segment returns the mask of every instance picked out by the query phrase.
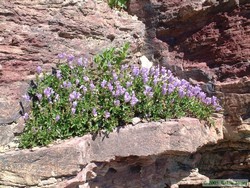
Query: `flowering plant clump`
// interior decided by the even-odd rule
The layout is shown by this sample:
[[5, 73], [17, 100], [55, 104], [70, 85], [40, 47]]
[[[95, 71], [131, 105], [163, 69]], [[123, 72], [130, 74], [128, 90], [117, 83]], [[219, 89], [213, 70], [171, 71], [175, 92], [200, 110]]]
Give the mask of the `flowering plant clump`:
[[139, 67], [134, 65], [130, 66], [122, 63], [126, 56], [128, 48], [128, 43], [122, 49], [118, 50], [114, 48], [106, 50], [100, 55], [96, 55], [92, 63], [85, 58], [78, 58], [71, 55], [61, 54], [58, 56], [60, 60], [67, 62], [58, 64], [57, 68], [53, 69], [52, 74], [44, 74], [39, 66], [37, 70], [42, 76], [36, 78], [35, 85], [24, 98], [32, 103], [32, 109], [30, 113], [25, 113], [24, 116], [26, 126], [20, 140], [20, 147], [26, 148], [41, 145], [46, 145], [57, 139], [63, 139], [75, 136], [81, 136], [87, 133], [95, 133], [101, 130], [112, 131], [115, 127], [131, 122], [133, 117], [138, 117], [150, 120], [154, 120], [170, 118], [178, 118], [184, 116], [196, 117], [202, 120], [207, 120], [211, 114], [221, 109], [216, 97], [207, 97], [200, 87], [192, 85], [184, 79], [179, 79], [173, 75], [171, 71], [164, 68], [156, 67], [147, 68]]

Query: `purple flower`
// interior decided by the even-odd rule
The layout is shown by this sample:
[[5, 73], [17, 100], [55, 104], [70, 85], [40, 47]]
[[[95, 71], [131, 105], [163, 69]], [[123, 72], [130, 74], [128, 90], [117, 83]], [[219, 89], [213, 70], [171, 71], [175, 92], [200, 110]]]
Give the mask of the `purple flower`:
[[140, 72], [139, 67], [135, 66], [133, 66], [132, 72], [133, 76], [137, 77], [138, 76]]
[[83, 66], [83, 60], [81, 56], [77, 61], [78, 66]]
[[41, 66], [38, 66], [37, 69], [37, 73], [40, 74], [42, 73], [42, 69]]
[[29, 118], [28, 112], [27, 114], [26, 112], [23, 116], [24, 120], [28, 120]]
[[74, 101], [72, 104], [73, 108], [76, 108], [77, 104], [78, 104], [77, 101]]
[[115, 82], [118, 78], [117, 74], [114, 72], [113, 71], [112, 77], [113, 75], [113, 79]]
[[93, 108], [92, 113], [95, 118], [97, 115], [97, 113], [96, 108]]
[[155, 75], [157, 77], [159, 77], [160, 73], [160, 67], [158, 66], [155, 70], [154, 76]]
[[105, 110], [104, 116], [105, 114], [105, 119], [108, 119], [110, 117], [110, 113], [106, 111]]
[[181, 81], [178, 79], [176, 79], [173, 83], [174, 87], [178, 87], [181, 86]]
[[194, 95], [192, 91], [188, 89], [187, 92], [187, 96], [191, 98], [191, 97], [195, 96]]
[[142, 67], [141, 70], [141, 74], [144, 76], [148, 76], [149, 72], [149, 69], [145, 67]]
[[86, 87], [83, 85], [81, 85], [80, 88], [81, 89], [83, 90], [84, 94], [87, 92], [87, 87]]
[[162, 94], [165, 95], [166, 95], [167, 91], [167, 88], [166, 87], [162, 87]]
[[128, 81], [127, 80], [126, 85], [127, 88], [131, 86], [132, 84], [133, 83]]
[[75, 114], [76, 110], [75, 108], [71, 108], [71, 113], [74, 114]]
[[192, 87], [192, 91], [195, 97], [199, 92], [200, 94], [201, 88], [198, 86], [194, 86], [196, 87]]
[[104, 80], [101, 82], [101, 87], [104, 88], [107, 82], [108, 81]]
[[205, 102], [206, 94], [203, 92], [199, 92], [197, 97], [203, 102]]
[[90, 79], [86, 76], [84, 76], [83, 78], [87, 83], [89, 80]]
[[68, 64], [70, 68], [70, 69], [74, 69], [73, 62], [71, 61], [69, 61]]
[[76, 79], [76, 85], [78, 85], [80, 81], [79, 79]]
[[57, 123], [60, 119], [60, 115], [57, 115], [55, 119], [55, 120]]
[[88, 66], [88, 59], [85, 57], [83, 61], [83, 66], [86, 67]]
[[125, 102], [129, 102], [131, 99], [131, 97], [129, 93], [127, 92], [125, 92], [124, 97]]
[[154, 85], [158, 85], [157, 84], [159, 80], [157, 76], [154, 76], [154, 80], [153, 81]]
[[174, 80], [174, 78], [171, 74], [168, 78], [169, 83], [172, 83]]
[[143, 75], [143, 83], [146, 84], [148, 82], [149, 78], [147, 75]]
[[66, 53], [60, 53], [60, 55], [59, 53], [57, 57], [60, 59], [64, 59], [66, 57]]
[[95, 85], [92, 83], [90, 83], [90, 89], [92, 92], [95, 88]]
[[180, 98], [183, 98], [186, 94], [186, 93], [183, 88], [179, 88], [178, 93]]
[[114, 102], [115, 106], [119, 106], [120, 105], [120, 101], [118, 100], [114, 100]]
[[56, 72], [56, 77], [60, 80], [62, 78], [61, 73], [60, 69], [59, 71], [58, 69]]
[[80, 98], [81, 94], [79, 92], [73, 91], [74, 92], [70, 93], [69, 97], [69, 101], [72, 101]]
[[120, 85], [120, 82], [116, 82], [116, 91], [114, 91], [112, 92], [115, 97], [117, 97], [124, 94], [126, 91], [126, 89]]
[[73, 61], [74, 59], [74, 55], [70, 54], [69, 56], [68, 54], [67, 60], [69, 61]]
[[42, 94], [38, 93], [36, 93], [36, 95], [39, 101], [42, 99]]
[[67, 81], [63, 81], [63, 87], [66, 88], [67, 86]]
[[210, 97], [206, 97], [208, 98], [205, 98], [204, 102], [206, 103], [204, 104], [210, 105], [212, 101]]
[[164, 67], [162, 67], [161, 70], [161, 74], [164, 76], [167, 72], [166, 68]]
[[216, 106], [217, 104], [217, 97], [213, 96], [212, 95], [211, 102], [213, 106]]
[[53, 93], [54, 95], [54, 90], [52, 88], [48, 87], [45, 89], [44, 88], [44, 93], [48, 99]]
[[113, 88], [113, 87], [111, 83], [108, 83], [107, 85], [110, 92], [112, 92]]
[[27, 102], [30, 102], [31, 100], [29, 95], [27, 94], [26, 94], [22, 96]]
[[185, 88], [189, 88], [190, 87], [190, 83], [184, 79], [181, 80], [181, 85], [180, 83], [181, 87]]
[[217, 112], [222, 110], [222, 107], [221, 106], [217, 106], [215, 110], [217, 111]]
[[151, 87], [147, 85], [146, 84], [145, 88], [144, 92], [143, 92], [145, 96], [153, 97], [151, 96], [153, 96], [153, 92], [150, 91], [152, 91], [152, 87]]
[[172, 76], [172, 72], [169, 70], [167, 70], [167, 74], [170, 76]]
[[67, 88], [71, 88], [72, 85], [70, 81], [68, 81], [67, 86]]
[[139, 101], [136, 97], [134, 92], [132, 95], [131, 102], [130, 101], [131, 106], [137, 105], [135, 104], [139, 102]]
[[63, 83], [63, 87], [66, 88], [70, 88], [72, 85], [70, 81], [66, 82], [68, 81], [64, 81]]
[[155, 73], [155, 67], [153, 65], [150, 70], [150, 75], [154, 75]]
[[174, 93], [175, 87], [175, 86], [171, 84], [169, 84], [168, 87], [168, 92], [170, 95], [173, 91]]
[[117, 80], [114, 84], [118, 87], [120, 86], [120, 82], [118, 81]]

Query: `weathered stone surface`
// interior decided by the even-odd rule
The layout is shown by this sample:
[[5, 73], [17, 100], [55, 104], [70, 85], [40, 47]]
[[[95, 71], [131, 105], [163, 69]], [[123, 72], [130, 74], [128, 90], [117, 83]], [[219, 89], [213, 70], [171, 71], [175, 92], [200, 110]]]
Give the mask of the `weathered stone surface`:
[[225, 113], [225, 122], [224, 126], [225, 126], [224, 132], [225, 136], [226, 139], [231, 140], [250, 141], [250, 135], [247, 129], [249, 129], [250, 125], [250, 79], [246, 79], [242, 78], [242, 79], [225, 83], [223, 83], [217, 82], [215, 85], [215, 89], [220, 97], [222, 101], [222, 104], [225, 110], [224, 115]]
[[155, 52], [156, 58], [162, 58], [161, 63], [165, 65], [169, 65], [173, 68], [177, 66], [184, 71], [189, 71], [198, 69], [204, 71], [206, 76], [200, 74], [191, 76], [197, 80], [204, 80], [208, 81], [207, 79], [225, 80], [229, 78], [241, 77], [250, 75], [250, 38], [249, 34], [250, 24], [250, 6], [249, 1], [245, 0], [235, 1], [237, 0], [217, 1], [186, 0], [188, 1], [174, 0], [170, 1], [166, 0], [161, 1], [149, 0], [130, 0], [129, 12], [138, 16], [147, 25], [147, 33], [149, 37], [148, 44]]
[[[203, 125], [199, 120], [192, 118], [181, 118], [183, 119], [159, 123], [141, 123], [134, 126], [129, 124], [123, 128], [119, 128], [113, 132], [107, 135], [98, 135], [95, 137], [88, 135], [78, 138], [74, 138], [57, 145], [55, 145], [45, 148], [30, 150], [13, 151], [4, 154], [0, 154], [0, 184], [11, 186], [39, 186], [40, 181], [47, 183], [51, 181], [44, 181], [54, 177], [58, 182], [53, 181], [54, 186], [63, 180], [59, 185], [66, 187], [72, 185], [78, 185], [86, 183], [86, 179], [89, 179], [88, 183], [93, 186], [97, 184], [102, 187], [106, 184], [110, 187], [114, 187], [123, 182], [126, 178], [121, 182], [119, 180], [121, 177], [118, 172], [116, 176], [111, 175], [116, 171], [114, 165], [118, 166], [121, 173], [126, 173], [127, 170], [133, 171], [130, 178], [135, 178], [134, 175], [140, 175], [142, 179], [135, 179], [134, 181], [124, 185], [123, 187], [140, 187], [148, 176], [152, 176], [151, 172], [147, 172], [151, 168], [148, 166], [154, 165], [159, 158], [167, 158], [169, 173], [176, 173], [174, 165], [179, 163], [175, 160], [175, 156], [179, 156], [178, 160], [182, 160], [185, 158], [188, 168], [184, 169], [181, 176], [173, 176], [171, 182], [179, 182], [183, 177], [187, 177], [190, 171], [199, 160], [195, 160], [189, 159], [190, 155], [198, 150], [205, 145], [210, 144], [215, 144], [223, 138], [222, 129], [222, 118], [217, 118], [215, 122], [215, 126], [208, 127]], [[160, 173], [162, 181], [158, 182], [158, 178], [150, 177], [149, 186], [155, 184], [159, 185], [166, 181], [170, 181], [164, 179], [165, 169]], [[143, 166], [145, 166], [144, 172], [140, 174], [140, 167], [137, 168], [136, 161], [141, 161]], [[113, 184], [111, 180], [118, 178]], [[105, 178], [106, 182], [100, 180]], [[130, 174], [126, 174], [129, 179]], [[124, 166], [127, 162], [129, 165]], [[93, 163], [93, 165], [87, 165]], [[113, 172], [111, 168], [114, 168]]]
[[215, 178], [222, 179], [226, 178], [237, 179], [249, 179], [250, 175], [250, 144], [246, 142], [239, 142], [227, 141], [216, 145], [205, 147], [200, 150], [201, 157], [197, 165], [200, 173], [212, 179]]
[[131, 50], [135, 53], [139, 51], [141, 45], [143, 44], [145, 28], [144, 24], [131, 16], [124, 12], [119, 12], [110, 9], [106, 2], [93, 0], [86, 1], [82, 0], [53, 1], [41, 0], [12, 0], [14, 1], [1, 0], [0, 7], [0, 29], [1, 27], [0, 41], [0, 124], [7, 124], [13, 122], [20, 116], [19, 112], [20, 108], [19, 101], [21, 97], [27, 90], [27, 86], [26, 81], [33, 79], [37, 66], [40, 65], [47, 70], [57, 62], [56, 55], [63, 52], [70, 54], [80, 55], [90, 57], [108, 47], [115, 46], [121, 46], [126, 42], [131, 42]]
[[[19, 135], [23, 130], [25, 125], [24, 124], [23, 118], [20, 118], [17, 123], [14, 123], [10, 125], [6, 126], [0, 126], [0, 147], [2, 146], [6, 146], [10, 143], [15, 139], [17, 138], [15, 136]], [[0, 151], [1, 153], [1, 148]]]
[[131, 0], [129, 8], [130, 13], [139, 17], [146, 25], [148, 38], [144, 50], [153, 52], [159, 63], [173, 70], [177, 75], [190, 81], [195, 84], [200, 84], [204, 90], [211, 95], [216, 95], [220, 97], [225, 116], [225, 126], [224, 133], [226, 139], [241, 140], [239, 139], [249, 140], [249, 134], [241, 128], [236, 127], [245, 124], [245, 128], [249, 123], [250, 112], [249, 108], [250, 92], [249, 88], [250, 72], [250, 5], [248, 0], [204, 1], [197, 0], [193, 1], [189, 0], [185, 1], [177, 0], [170, 1], [138, 0]]
[[[222, 137], [222, 129], [195, 128], [181, 125], [172, 129], [144, 127], [147, 133], [140, 129], [135, 133], [128, 134], [122, 129], [118, 132], [110, 134], [110, 138], [97, 137], [94, 142], [90, 136], [70, 140], [70, 142], [31, 151], [13, 151], [0, 155], [0, 187], [20, 187], [24, 186], [37, 187], [71, 187], [126, 187], [138, 188], [145, 187], [174, 187], [198, 184], [207, 178], [250, 178], [249, 156], [250, 128], [249, 122], [250, 112], [249, 107], [250, 45], [249, 29], [250, 5], [248, 0], [226, 0], [222, 1], [204, 0], [165, 0], [161, 1], [151, 0], [130, 0], [130, 12], [137, 15], [146, 25], [146, 31], [144, 25], [134, 17], [128, 15], [124, 12], [119, 12], [110, 9], [105, 2], [92, 0], [85, 1], [81, 0], [14, 0], [10, 1], [1, 0], [0, 7], [0, 123], [5, 125], [16, 121], [20, 116], [19, 112], [21, 108], [18, 102], [23, 94], [27, 91], [28, 85], [27, 81], [34, 78], [35, 69], [37, 65], [41, 65], [47, 70], [58, 62], [55, 58], [57, 53], [64, 52], [90, 57], [104, 48], [111, 46], [119, 46], [125, 42], [131, 42], [132, 50], [138, 58], [145, 54], [150, 61], [155, 59], [154, 63], [159, 63], [171, 69], [178, 75], [202, 86], [207, 93], [216, 94], [221, 98], [225, 117], [225, 123], [223, 129], [224, 140], [216, 144], [216, 140]], [[10, 143], [0, 148], [0, 151], [15, 150], [16, 140], [12, 140], [14, 134], [19, 134], [22, 130], [22, 126], [15, 127], [9, 125], [1, 128], [0, 137], [3, 144]], [[131, 137], [138, 134], [145, 137], [135, 139]], [[127, 128], [131, 131], [141, 124]], [[203, 145], [207, 143], [216, 145], [211, 146]]]

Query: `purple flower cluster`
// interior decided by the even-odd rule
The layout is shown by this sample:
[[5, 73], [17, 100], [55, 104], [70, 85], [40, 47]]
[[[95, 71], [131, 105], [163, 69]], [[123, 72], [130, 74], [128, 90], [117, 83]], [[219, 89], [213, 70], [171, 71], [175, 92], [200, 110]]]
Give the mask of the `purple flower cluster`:
[[104, 88], [105, 88], [105, 87], [107, 83], [106, 79], [105, 81], [104, 79], [101, 83], [101, 87]]
[[152, 98], [154, 93], [152, 91], [152, 87], [151, 87], [147, 85], [146, 84], [145, 88], [144, 92], [143, 92], [145, 96], [150, 96], [148, 97]]
[[63, 81], [63, 85], [61, 87], [67, 88], [71, 88], [72, 87], [72, 83], [69, 81]]
[[56, 76], [60, 81], [62, 79], [61, 72], [61, 70], [57, 70], [56, 72]]
[[69, 97], [69, 101], [72, 101], [80, 99], [81, 95], [82, 94], [76, 91], [72, 91], [74, 92], [70, 93]]
[[112, 92], [113, 96], [118, 97], [122, 95], [126, 92], [126, 89], [122, 86], [121, 86], [119, 81], [115, 82], [115, 89], [117, 89]]
[[134, 91], [133, 93], [132, 91], [131, 101], [130, 102], [131, 106], [135, 106], [139, 101], [135, 95]]
[[44, 95], [49, 99], [51, 96], [52, 95], [54, 94], [54, 90], [50, 87], [48, 87], [44, 89]]
[[110, 117], [110, 113], [106, 111], [105, 111], [104, 115], [105, 119], [108, 119]]
[[[139, 76], [141, 77], [145, 88], [143, 92], [144, 95], [148, 97], [152, 97], [154, 94], [154, 89], [152, 88], [156, 87], [159, 83], [161, 85], [162, 93], [163, 96], [172, 94], [173, 92], [177, 92], [178, 96], [181, 98], [187, 97], [190, 98], [195, 98], [203, 103], [207, 105], [212, 105], [216, 110], [220, 109], [220, 105], [218, 104], [216, 96], [211, 98], [206, 96], [206, 95], [199, 86], [192, 86], [187, 80], [183, 79], [177, 79], [179, 78], [173, 76], [172, 72], [164, 67], [160, 68], [158, 65], [158, 67], [154, 67], [154, 66], [149, 69], [145, 68], [141, 68], [134, 66], [131, 67], [132, 76], [135, 78]], [[124, 98], [125, 102], [129, 102], [132, 98], [132, 96], [128, 94], [130, 93], [125, 92]], [[147, 86], [149, 82], [153, 83], [154, 87]]]
[[80, 57], [78, 58], [71, 54], [62, 53], [57, 55], [58, 59], [67, 59], [69, 67], [72, 69], [76, 68], [75, 67], [75, 66], [86, 67], [88, 66], [88, 60], [89, 59]]

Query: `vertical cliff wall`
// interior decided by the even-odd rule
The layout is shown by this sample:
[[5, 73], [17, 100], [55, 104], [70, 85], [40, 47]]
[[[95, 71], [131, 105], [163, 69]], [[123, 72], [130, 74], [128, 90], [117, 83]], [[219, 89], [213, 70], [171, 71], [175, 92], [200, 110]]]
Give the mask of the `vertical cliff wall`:
[[[192, 185], [200, 186], [201, 182], [208, 178], [250, 178], [250, 172], [250, 35], [250, 5], [248, 0], [189, 0], [185, 1], [177, 0], [131, 0], [129, 4], [129, 14], [110, 9], [105, 2], [92, 0], [1, 0], [0, 5], [0, 142], [1, 147], [0, 162], [0, 185], [7, 187], [21, 187], [25, 186], [42, 187], [83, 187], [86, 182], [93, 186], [97, 185], [101, 187], [174, 187]], [[115, 133], [113, 145], [118, 144], [119, 148], [102, 151], [97, 149], [104, 143], [100, 140], [93, 144], [90, 135], [83, 138], [78, 138], [47, 148], [38, 148], [31, 151], [13, 151], [18, 150], [13, 143], [15, 136], [22, 131], [23, 123], [19, 117], [22, 109], [19, 103], [21, 97], [27, 90], [30, 80], [34, 78], [35, 70], [38, 64], [48, 71], [57, 63], [56, 54], [63, 52], [90, 57], [108, 47], [113, 46], [120, 46], [125, 42], [130, 42], [133, 55], [130, 59], [134, 63], [138, 57], [144, 54], [155, 62], [172, 69], [176, 75], [187, 79], [193, 83], [199, 83], [207, 93], [217, 95], [221, 100], [224, 110], [223, 117], [225, 121], [222, 128], [222, 119], [213, 127], [206, 127], [195, 120], [186, 119], [176, 122], [158, 124], [149, 128], [131, 127], [124, 129], [125, 135], [121, 141], [121, 134]], [[102, 153], [89, 156], [91, 150]], [[127, 152], [125, 156], [114, 152]], [[106, 158], [101, 159], [104, 154], [110, 155]], [[139, 142], [131, 146], [125, 144]], [[131, 141], [126, 143], [126, 139], [135, 139]], [[127, 149], [120, 148], [123, 144]], [[139, 134], [130, 137], [135, 132]], [[160, 152], [153, 153], [158, 148]], [[28, 107], [23, 102], [24, 108]], [[146, 142], [144, 137], [149, 138]]]
[[169, 67], [178, 75], [187, 79], [193, 83], [197, 83], [201, 85], [208, 94], [215, 94], [219, 97], [224, 108], [224, 142], [211, 148], [204, 148], [204, 151], [200, 168], [206, 173], [213, 177], [249, 177], [249, 162], [235, 165], [233, 161], [242, 160], [242, 156], [249, 157], [250, 151], [249, 147], [250, 137], [250, 113], [249, 109], [250, 105], [250, 2], [246, 0], [228, 0], [222, 1], [202, 0], [189, 0], [185, 1], [177, 0], [168, 1], [148, 0], [130, 0], [129, 11], [132, 15], [136, 15], [146, 24], [147, 38], [145, 47], [145, 51], [153, 54], [153, 58], [157, 60], [159, 64]]

